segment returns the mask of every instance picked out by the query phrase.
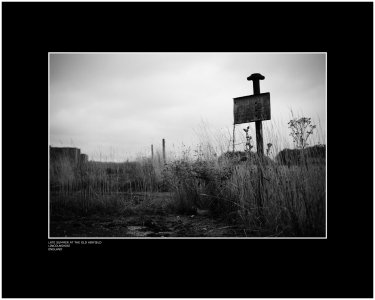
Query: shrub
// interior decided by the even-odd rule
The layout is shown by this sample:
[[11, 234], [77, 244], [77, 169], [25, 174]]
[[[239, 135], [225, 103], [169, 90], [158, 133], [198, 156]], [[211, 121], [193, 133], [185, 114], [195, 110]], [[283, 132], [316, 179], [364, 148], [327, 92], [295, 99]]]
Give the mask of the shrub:
[[317, 145], [312, 147], [308, 147], [304, 149], [284, 149], [276, 155], [275, 160], [279, 163], [285, 165], [300, 165], [304, 162], [308, 164], [320, 164], [325, 163], [325, 157], [326, 149], [325, 145]]
[[197, 161], [178, 160], [167, 165], [163, 172], [163, 176], [170, 190], [174, 192], [176, 203], [176, 209], [180, 212], [193, 213], [196, 208], [203, 209], [209, 209], [214, 212], [218, 210], [218, 202], [217, 200], [221, 193], [221, 189], [223, 188], [223, 182], [229, 178], [231, 170], [227, 167], [218, 167], [217, 161], [195, 160]]

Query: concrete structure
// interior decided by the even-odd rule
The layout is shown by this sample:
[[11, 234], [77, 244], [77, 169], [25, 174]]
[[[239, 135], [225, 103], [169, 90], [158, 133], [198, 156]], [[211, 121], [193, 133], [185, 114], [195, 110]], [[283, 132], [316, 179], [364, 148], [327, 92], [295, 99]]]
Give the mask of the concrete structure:
[[83, 163], [88, 162], [88, 155], [86, 154], [81, 153], [80, 156], [80, 162]]
[[75, 164], [79, 164], [77, 163], [88, 161], [88, 156], [85, 154], [81, 154], [81, 152], [79, 148], [69, 147], [51, 147], [50, 145], [50, 161], [54, 161], [66, 159], [69, 160], [70, 163]]

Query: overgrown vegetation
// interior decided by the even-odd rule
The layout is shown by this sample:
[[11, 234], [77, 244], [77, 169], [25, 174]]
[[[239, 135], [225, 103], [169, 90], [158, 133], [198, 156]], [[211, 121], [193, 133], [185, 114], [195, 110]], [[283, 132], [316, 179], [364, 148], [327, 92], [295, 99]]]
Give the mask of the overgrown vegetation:
[[160, 169], [149, 160], [143, 160], [136, 162], [115, 163], [90, 161], [85, 163], [75, 165], [66, 159], [60, 159], [56, 161], [51, 161], [50, 168], [50, 184], [51, 206], [51, 213], [63, 213], [66, 209], [72, 212], [80, 214], [88, 214], [94, 212], [106, 212], [121, 211], [121, 209], [128, 206], [129, 200], [134, 198], [133, 194], [141, 192], [147, 197], [147, 193], [159, 192], [165, 190], [160, 174]]
[[288, 167], [277, 163], [262, 164], [259, 159], [247, 160], [243, 162], [237, 160], [233, 161], [229, 156], [219, 162], [211, 161], [177, 161], [169, 165], [165, 170], [170, 187], [175, 196], [177, 208], [181, 211], [191, 213], [191, 208], [209, 209], [217, 216], [225, 216], [232, 220], [244, 222], [250, 228], [256, 229], [260, 236], [325, 236], [325, 165], [312, 165], [307, 168], [303, 166]]
[[67, 213], [85, 215], [96, 212], [123, 213], [130, 210], [135, 198], [140, 202], [147, 200], [152, 193], [172, 192], [173, 200], [168, 207], [173, 213], [195, 215], [199, 210], [209, 211], [212, 218], [224, 218], [229, 223], [240, 223], [251, 229], [254, 236], [283, 236], [292, 237], [309, 236], [325, 236], [325, 195], [325, 175], [325, 144], [307, 148], [307, 136], [298, 139], [299, 149], [285, 149], [279, 152], [273, 161], [268, 155], [272, 144], [268, 143], [267, 156], [259, 157], [253, 152], [247, 127], [245, 151], [227, 152], [219, 156], [200, 153], [193, 158], [187, 156], [163, 165], [149, 159], [141, 159], [135, 162], [115, 163], [89, 162], [75, 166], [66, 160], [52, 161], [50, 168], [51, 216]]

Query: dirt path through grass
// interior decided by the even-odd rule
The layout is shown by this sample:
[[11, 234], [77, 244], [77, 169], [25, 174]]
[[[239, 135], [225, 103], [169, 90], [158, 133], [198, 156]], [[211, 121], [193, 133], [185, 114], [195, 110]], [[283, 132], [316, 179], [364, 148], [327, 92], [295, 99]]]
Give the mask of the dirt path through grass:
[[50, 228], [51, 237], [161, 237], [241, 237], [252, 236], [255, 234], [239, 224], [230, 223], [223, 219], [219, 219], [208, 216], [203, 216], [195, 214], [187, 215], [173, 213], [169, 207], [171, 200], [171, 193], [160, 193], [146, 194], [136, 193], [126, 200], [126, 208], [112, 214], [102, 213], [88, 214], [84, 216], [70, 215], [54, 215], [51, 217]]

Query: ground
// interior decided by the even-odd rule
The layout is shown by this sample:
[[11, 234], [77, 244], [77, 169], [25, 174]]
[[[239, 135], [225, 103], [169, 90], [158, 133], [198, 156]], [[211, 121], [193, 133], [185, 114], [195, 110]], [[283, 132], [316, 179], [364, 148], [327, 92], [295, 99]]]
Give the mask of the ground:
[[150, 194], [138, 193], [131, 195], [128, 208], [120, 211], [108, 214], [100, 212], [78, 216], [70, 214], [51, 214], [50, 227], [50, 236], [53, 237], [160, 237], [239, 237], [254, 236], [254, 233], [244, 227], [241, 223], [222, 218], [195, 214], [179, 214], [175, 213], [170, 209], [170, 205], [172, 198], [170, 193], [156, 193]]

